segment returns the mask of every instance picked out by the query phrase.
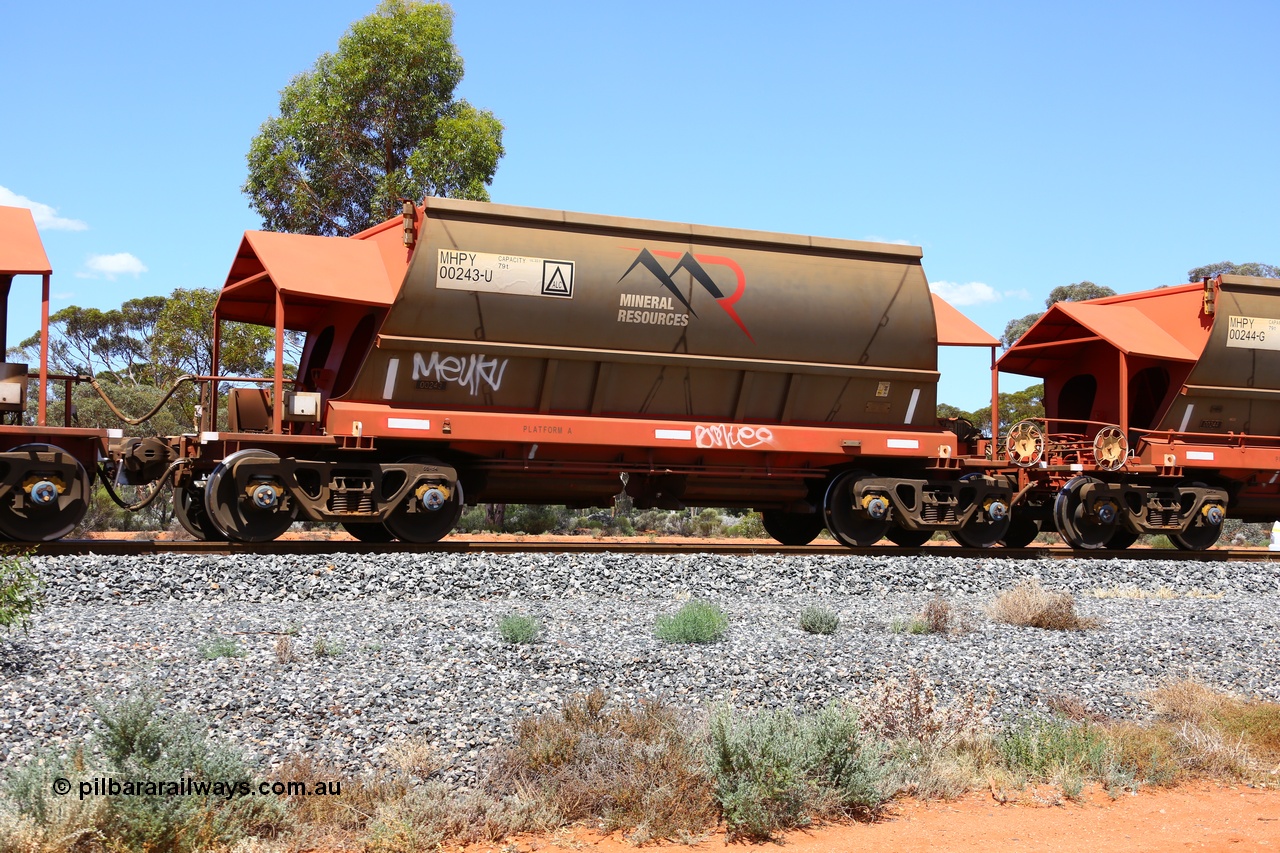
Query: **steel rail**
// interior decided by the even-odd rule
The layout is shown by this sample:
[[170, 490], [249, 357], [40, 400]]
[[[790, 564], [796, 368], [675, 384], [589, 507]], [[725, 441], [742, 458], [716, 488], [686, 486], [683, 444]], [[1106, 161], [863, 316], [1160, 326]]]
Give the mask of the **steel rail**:
[[789, 547], [768, 541], [755, 542], [697, 543], [673, 541], [645, 542], [625, 542], [591, 539], [580, 542], [558, 540], [548, 541], [532, 539], [502, 541], [451, 539], [429, 545], [398, 542], [375, 544], [349, 540], [288, 539], [256, 544], [180, 540], [67, 539], [44, 543], [8, 543], [8, 550], [51, 556], [198, 554], [221, 555], [239, 554], [306, 555], [345, 553], [558, 553], [573, 554], [614, 553], [664, 555], [704, 553], [745, 556], [758, 555], [817, 555], [854, 558], [928, 555], [959, 558], [1165, 560], [1195, 562], [1280, 562], [1280, 552], [1257, 549], [1212, 549], [1203, 551], [1139, 548], [1120, 550], [1074, 550], [1059, 546], [976, 549], [939, 544], [914, 547], [880, 546], [849, 548], [833, 543]]

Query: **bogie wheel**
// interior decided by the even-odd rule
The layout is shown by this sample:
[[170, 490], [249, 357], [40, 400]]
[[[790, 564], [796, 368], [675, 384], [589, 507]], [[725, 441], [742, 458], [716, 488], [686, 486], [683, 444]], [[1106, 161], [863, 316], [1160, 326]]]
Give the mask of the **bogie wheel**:
[[[1190, 551], [1200, 551], [1209, 549], [1217, 542], [1222, 530], [1222, 524], [1212, 524], [1203, 514], [1199, 514], [1192, 525], [1185, 532], [1169, 535], [1169, 539], [1179, 550]], [[1199, 482], [1195, 482], [1190, 485], [1199, 488], [1207, 488], [1206, 484]]]
[[1123, 550], [1128, 548], [1136, 542], [1139, 537], [1139, 534], [1117, 525], [1116, 532], [1106, 541], [1106, 548], [1112, 550]]
[[[0, 533], [12, 540], [31, 542], [53, 541], [69, 534], [81, 523], [88, 509], [91, 481], [88, 473], [78, 460], [61, 448], [46, 444], [26, 444], [5, 452], [3, 456], [21, 466], [27, 472], [0, 504]], [[41, 461], [38, 456], [51, 454], [53, 458]]]
[[[1004, 538], [1010, 526], [1012, 518], [1007, 500], [989, 497], [984, 506], [980, 507], [978, 512], [974, 512], [961, 527], [952, 531], [951, 535], [962, 546], [977, 549], [992, 548]], [[982, 480], [982, 474], [971, 474], [961, 478], [963, 480]]]
[[888, 532], [891, 523], [886, 519], [876, 519], [861, 505], [855, 506], [854, 488], [859, 481], [874, 477], [870, 472], [854, 470], [841, 473], [832, 480], [825, 494], [823, 512], [827, 528], [836, 540], [849, 547], [865, 547], [875, 544]]
[[1101, 513], [1089, 509], [1083, 496], [1084, 487], [1101, 481], [1085, 476], [1078, 476], [1067, 482], [1058, 493], [1054, 506], [1054, 523], [1067, 546], [1077, 549], [1105, 549], [1113, 536], [1122, 528], [1117, 525], [1118, 509], [1111, 507], [1114, 514], [1109, 520]]
[[900, 547], [909, 548], [922, 546], [931, 539], [934, 531], [930, 530], [908, 530], [897, 525], [892, 525], [885, 535], [888, 540]]
[[214, 523], [208, 513], [205, 502], [205, 490], [203, 486], [190, 484], [174, 489], [174, 513], [181, 526], [194, 537], [201, 541], [224, 541], [228, 538]]
[[278, 456], [268, 451], [254, 448], [242, 450], [229, 456], [210, 474], [205, 489], [205, 508], [214, 526], [230, 540], [255, 543], [274, 540], [291, 526], [296, 516], [296, 505], [284, 495], [276, 492], [274, 483], [268, 478], [250, 481], [243, 487], [237, 487], [236, 468], [239, 463], [251, 459], [278, 460]]
[[[441, 490], [422, 484], [411, 490], [409, 496], [386, 517], [384, 525], [391, 535], [405, 542], [427, 544], [438, 542], [453, 529], [463, 510], [464, 498], [461, 482], [455, 482], [446, 497]], [[411, 458], [403, 461], [407, 463], [439, 464], [435, 460], [423, 458]]]
[[342, 526], [352, 537], [361, 542], [371, 544], [388, 543], [394, 541], [394, 535], [381, 523], [376, 522], [368, 523], [343, 522]]
[[770, 536], [783, 545], [794, 546], [806, 545], [812, 542], [824, 528], [823, 516], [819, 513], [791, 513], [778, 510], [762, 510], [761, 516], [764, 529]]
[[1020, 516], [1015, 513], [1012, 517], [1009, 526], [1000, 542], [1002, 546], [1010, 548], [1024, 548], [1032, 543], [1040, 531], [1040, 524], [1037, 519]]

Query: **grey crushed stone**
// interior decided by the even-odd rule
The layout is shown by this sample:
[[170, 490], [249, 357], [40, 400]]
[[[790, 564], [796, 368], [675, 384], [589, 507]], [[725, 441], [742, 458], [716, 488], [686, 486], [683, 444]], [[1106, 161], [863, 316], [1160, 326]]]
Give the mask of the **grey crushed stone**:
[[[423, 554], [304, 556], [36, 557], [32, 561], [46, 583], [46, 604], [27, 631], [0, 638], [0, 764], [22, 760], [44, 749], [63, 749], [89, 733], [96, 703], [145, 688], [162, 699], [164, 708], [197, 714], [219, 737], [265, 768], [300, 753], [353, 773], [388, 763], [387, 749], [409, 736], [429, 741], [445, 763], [441, 778], [461, 785], [473, 779], [489, 747], [509, 740], [515, 719], [557, 710], [565, 699], [599, 687], [623, 703], [652, 697], [685, 707], [816, 708], [836, 698], [863, 698], [887, 679], [904, 680], [913, 667], [932, 683], [943, 701], [992, 689], [999, 718], [1045, 711], [1054, 696], [1069, 695], [1096, 712], [1136, 719], [1150, 713], [1142, 694], [1168, 678], [1189, 676], [1242, 696], [1280, 701], [1280, 564], [1111, 560], [1028, 561], [886, 556]], [[994, 623], [984, 612], [994, 595], [1028, 577], [1075, 595], [1079, 611], [1102, 622], [1094, 631], [1053, 632]], [[692, 596], [720, 604], [731, 618], [727, 639], [707, 646], [668, 645], [653, 637], [653, 621]], [[893, 621], [916, 613], [936, 594], [953, 603], [966, 628], [944, 636], [893, 632]], [[542, 643], [514, 647], [499, 640], [496, 623], [509, 612], [535, 615], [545, 627]], [[813, 636], [798, 629], [798, 613], [811, 604], [835, 609], [842, 621], [835, 636]], [[1177, 598], [1098, 598], [1093, 591], [1132, 588], [1153, 592], [1164, 587]], [[204, 649], [215, 638], [235, 639], [243, 656], [207, 659]], [[280, 664], [274, 648], [281, 633], [291, 636], [297, 660]], [[340, 653], [317, 655], [320, 640]]]

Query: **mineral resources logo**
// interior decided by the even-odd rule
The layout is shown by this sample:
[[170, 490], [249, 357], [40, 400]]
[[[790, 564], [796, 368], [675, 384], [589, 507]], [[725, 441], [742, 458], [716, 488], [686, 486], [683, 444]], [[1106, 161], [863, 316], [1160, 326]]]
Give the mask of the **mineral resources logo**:
[[[691, 304], [680, 291], [673, 277], [684, 270], [715, 299], [717, 303], [749, 339], [754, 343], [754, 339], [734, 307], [746, 292], [745, 276], [740, 266], [727, 257], [657, 250], [626, 248], [639, 254], [619, 279], [620, 284], [638, 267], [644, 267], [672, 296], [653, 296], [625, 293], [621, 294], [618, 321], [656, 325], [686, 326], [690, 316], [698, 317]], [[703, 265], [727, 267], [735, 275], [736, 289], [726, 296]], [[677, 259], [676, 265], [668, 272], [657, 257]], [[688, 313], [675, 311], [677, 301]]]

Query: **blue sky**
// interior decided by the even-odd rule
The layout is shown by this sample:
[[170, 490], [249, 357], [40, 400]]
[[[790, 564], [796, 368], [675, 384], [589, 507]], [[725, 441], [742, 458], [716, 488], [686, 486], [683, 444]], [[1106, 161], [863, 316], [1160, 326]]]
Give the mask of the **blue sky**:
[[[454, 37], [468, 70], [459, 93], [504, 121], [506, 152], [490, 192], [495, 202], [920, 245], [929, 281], [978, 323], [997, 336], [1009, 319], [1038, 311], [1051, 288], [1087, 279], [1125, 292], [1184, 281], [1188, 268], [1222, 260], [1280, 263], [1280, 54], [1280, 2], [1179, 3], [593, 3], [457, 1]], [[35, 204], [53, 269], [54, 310], [70, 304], [108, 308], [137, 296], [222, 284], [243, 231], [261, 225], [240, 191], [249, 141], [278, 104], [278, 91], [377, 4], [336, 0], [110, 4], [72, 0], [58, 4], [8, 3], [0, 11], [0, 76], [6, 120], [0, 139], [0, 204]], [[975, 409], [988, 398], [987, 354], [950, 352], [944, 359], [940, 400]], [[10, 309], [10, 342], [38, 328], [38, 279], [18, 279]]]

